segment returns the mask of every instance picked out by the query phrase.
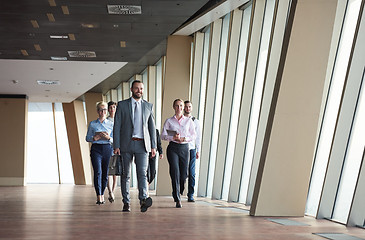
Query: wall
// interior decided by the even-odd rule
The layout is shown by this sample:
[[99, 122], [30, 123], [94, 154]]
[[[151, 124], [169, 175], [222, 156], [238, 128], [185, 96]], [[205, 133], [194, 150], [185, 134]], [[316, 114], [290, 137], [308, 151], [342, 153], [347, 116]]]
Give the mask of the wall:
[[94, 120], [98, 118], [98, 115], [96, 109], [96, 103], [102, 101], [103, 101], [102, 95], [103, 94], [99, 93], [88, 92], [84, 94], [85, 103], [86, 113], [87, 124], [89, 124], [89, 122]]
[[24, 95], [0, 95], [0, 108], [3, 114], [0, 126], [0, 131], [2, 135], [0, 139], [0, 146], [1, 156], [0, 161], [1, 165], [0, 172], [0, 186], [21, 186], [25, 185], [26, 174], [26, 149], [27, 127], [28, 105], [28, 98]]
[[67, 131], [70, 150], [71, 159], [72, 163], [75, 182], [76, 185], [80, 185], [91, 184], [92, 180], [91, 175], [91, 169], [90, 156], [89, 145], [86, 141], [86, 137], [87, 129], [85, 118], [83, 103], [84, 102], [76, 100], [70, 103], [63, 103], [64, 112]]

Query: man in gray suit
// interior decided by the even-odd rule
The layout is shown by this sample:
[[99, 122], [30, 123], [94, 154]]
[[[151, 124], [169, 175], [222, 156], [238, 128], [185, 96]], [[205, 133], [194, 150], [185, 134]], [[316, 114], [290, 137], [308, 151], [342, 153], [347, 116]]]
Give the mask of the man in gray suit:
[[121, 179], [121, 186], [124, 206], [123, 207], [123, 212], [130, 212], [130, 195], [129, 191], [130, 187], [130, 174], [131, 164], [134, 156], [136, 166], [141, 212], [145, 212], [152, 204], [152, 199], [148, 195], [147, 171], [148, 165], [148, 155], [150, 151], [153, 157], [156, 153], [156, 134], [152, 104], [142, 99], [143, 91], [143, 83], [139, 81], [134, 81], [131, 88], [132, 96], [131, 98], [118, 102], [117, 109], [115, 114], [113, 136], [114, 134], [114, 139], [113, 143], [114, 149], [114, 154], [120, 154], [122, 158], [123, 168]]

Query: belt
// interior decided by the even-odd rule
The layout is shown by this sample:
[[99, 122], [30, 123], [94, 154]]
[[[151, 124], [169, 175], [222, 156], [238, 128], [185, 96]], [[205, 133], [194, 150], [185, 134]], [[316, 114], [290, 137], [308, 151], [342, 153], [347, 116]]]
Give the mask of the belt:
[[186, 146], [189, 144], [187, 143], [178, 143], [171, 141], [170, 140], [169, 145], [178, 146]]
[[132, 140], [135, 141], [143, 141], [145, 139], [141, 138], [132, 137]]

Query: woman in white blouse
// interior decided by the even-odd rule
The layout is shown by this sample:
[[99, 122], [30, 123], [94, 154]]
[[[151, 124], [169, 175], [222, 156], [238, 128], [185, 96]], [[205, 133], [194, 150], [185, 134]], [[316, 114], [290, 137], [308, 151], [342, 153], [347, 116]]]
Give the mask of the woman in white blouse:
[[191, 118], [183, 116], [184, 101], [180, 99], [176, 99], [173, 103], [173, 108], [175, 111], [175, 115], [165, 121], [161, 135], [161, 139], [169, 141], [169, 144], [167, 148], [167, 157], [169, 164], [169, 169], [171, 180], [173, 190], [172, 195], [176, 204], [176, 208], [182, 208], [180, 194], [183, 194], [184, 190], [184, 185], [188, 175], [189, 151], [189, 147], [188, 143], [196, 138], [195, 126]]

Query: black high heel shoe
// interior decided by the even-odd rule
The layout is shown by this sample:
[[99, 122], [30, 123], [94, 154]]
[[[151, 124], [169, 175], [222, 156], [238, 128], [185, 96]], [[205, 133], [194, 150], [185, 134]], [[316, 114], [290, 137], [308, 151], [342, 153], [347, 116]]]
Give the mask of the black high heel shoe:
[[110, 192], [109, 194], [109, 198], [108, 199], [110, 203], [113, 203], [115, 201], [114, 198]]
[[97, 201], [96, 204], [100, 205], [105, 203], [105, 201]]

